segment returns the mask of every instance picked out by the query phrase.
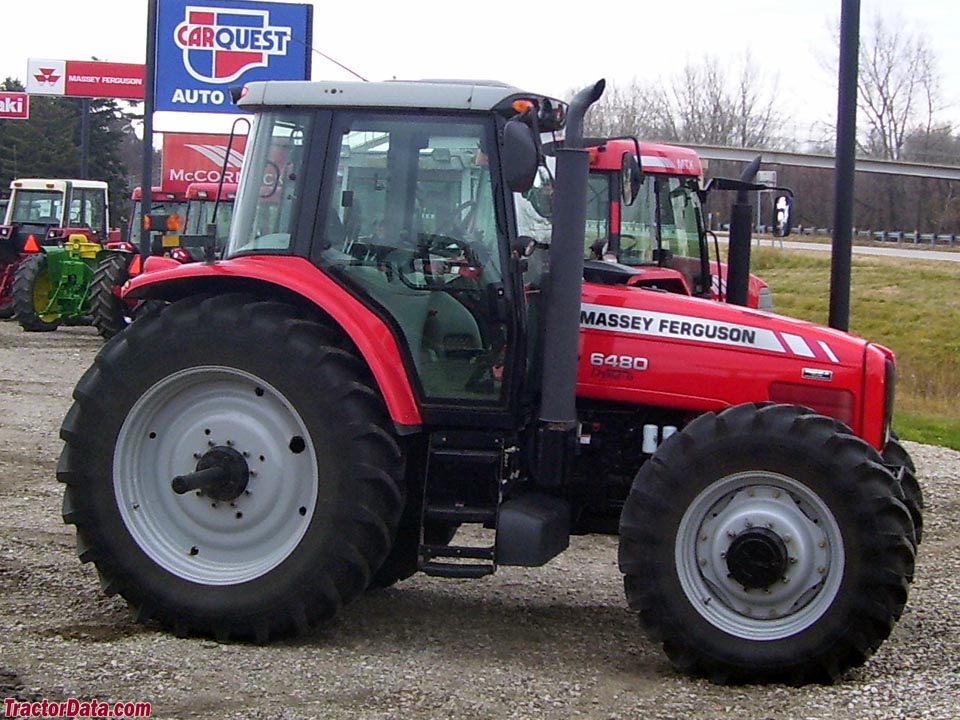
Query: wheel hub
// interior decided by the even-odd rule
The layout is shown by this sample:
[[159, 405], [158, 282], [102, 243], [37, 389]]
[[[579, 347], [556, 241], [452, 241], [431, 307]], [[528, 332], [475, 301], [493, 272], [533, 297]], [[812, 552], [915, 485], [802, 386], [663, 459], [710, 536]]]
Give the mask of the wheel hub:
[[250, 474], [248, 464], [241, 453], [228, 446], [216, 446], [207, 451], [198, 461], [194, 472], [174, 477], [171, 484], [174, 492], [183, 494], [192, 490], [197, 490], [217, 501], [231, 501], [240, 496], [246, 489]]
[[784, 577], [788, 566], [789, 557], [786, 545], [778, 534], [766, 528], [756, 528], [739, 534], [733, 541], [727, 552], [726, 558], [727, 566], [732, 577], [746, 589], [766, 588]]

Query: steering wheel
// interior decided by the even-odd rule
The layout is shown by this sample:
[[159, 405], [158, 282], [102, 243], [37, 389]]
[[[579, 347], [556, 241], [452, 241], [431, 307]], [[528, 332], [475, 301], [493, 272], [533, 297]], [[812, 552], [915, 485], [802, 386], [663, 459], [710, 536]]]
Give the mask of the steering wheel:
[[478, 202], [472, 199], [463, 202], [456, 206], [450, 215], [437, 229], [437, 234], [441, 236], [448, 236], [452, 235], [463, 236], [467, 234], [471, 228], [472, 213]]
[[[463, 287], [449, 286], [456, 280], [478, 278], [481, 272], [482, 265], [475, 248], [464, 241], [444, 234], [420, 234], [418, 238], [416, 249], [404, 260], [396, 264], [397, 275], [404, 284], [414, 289], [442, 289], [450, 291], [468, 289]], [[422, 275], [422, 281], [415, 279], [415, 272]]]
[[[281, 177], [280, 178], [281, 172], [279, 165], [275, 162], [271, 160], [267, 160], [265, 164], [265, 170], [272, 170], [274, 179], [273, 184], [265, 194], [262, 190], [259, 198], [268, 198], [273, 196], [276, 192], [279, 186]], [[268, 175], [265, 171], [264, 176]]]

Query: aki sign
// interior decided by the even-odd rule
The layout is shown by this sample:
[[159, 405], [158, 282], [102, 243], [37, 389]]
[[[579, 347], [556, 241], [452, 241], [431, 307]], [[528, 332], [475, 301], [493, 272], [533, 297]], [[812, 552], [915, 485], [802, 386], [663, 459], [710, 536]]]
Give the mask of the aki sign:
[[157, 17], [157, 33], [155, 111], [234, 113], [240, 112], [231, 101], [229, 88], [253, 81], [274, 80], [304, 80], [310, 78], [312, 31], [312, 5], [231, 0], [212, 0], [205, 2], [182, 0], [159, 0]]

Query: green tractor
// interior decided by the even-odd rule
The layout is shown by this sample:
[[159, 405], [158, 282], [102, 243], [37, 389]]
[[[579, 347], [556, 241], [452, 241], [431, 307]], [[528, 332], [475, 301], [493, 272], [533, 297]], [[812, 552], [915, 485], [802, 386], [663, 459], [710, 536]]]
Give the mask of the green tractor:
[[5, 249], [7, 261], [4, 275], [9, 285], [9, 304], [23, 329], [29, 331], [47, 331], [56, 329], [60, 323], [83, 324], [88, 321], [89, 291], [92, 275], [104, 246], [119, 239], [119, 230], [110, 229], [106, 182], [79, 180], [27, 179], [12, 182], [12, 197], [5, 224], [0, 227], [0, 249]]
[[44, 247], [42, 251], [28, 255], [22, 260], [15, 271], [13, 287], [13, 304], [16, 316], [22, 328], [27, 331], [53, 331], [63, 322], [67, 324], [89, 324], [90, 285], [102, 255], [109, 254], [99, 243], [89, 241], [85, 235], [74, 234], [62, 245]]

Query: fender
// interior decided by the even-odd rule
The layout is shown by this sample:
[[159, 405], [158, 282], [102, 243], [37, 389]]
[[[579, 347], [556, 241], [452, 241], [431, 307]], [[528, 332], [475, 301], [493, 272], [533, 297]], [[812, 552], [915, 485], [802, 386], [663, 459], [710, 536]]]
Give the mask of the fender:
[[399, 426], [416, 426], [422, 424], [422, 416], [406, 374], [394, 372], [396, 368], [404, 366], [399, 347], [388, 326], [369, 309], [307, 260], [301, 257], [272, 255], [268, 257], [243, 256], [209, 264], [201, 263], [180, 264], [170, 258], [152, 257], [147, 260], [144, 272], [127, 283], [123, 292], [124, 298], [175, 300], [194, 294], [212, 290], [219, 292], [235, 290], [248, 291], [254, 288], [271, 295], [293, 293], [330, 316], [347, 334], [359, 350], [375, 378], [386, 403], [391, 419]]

